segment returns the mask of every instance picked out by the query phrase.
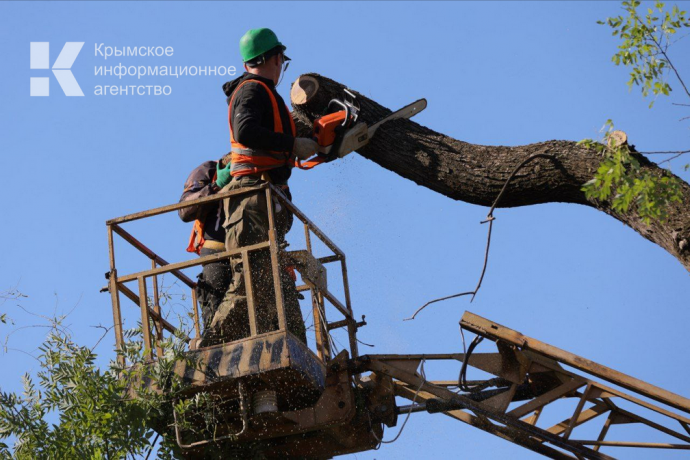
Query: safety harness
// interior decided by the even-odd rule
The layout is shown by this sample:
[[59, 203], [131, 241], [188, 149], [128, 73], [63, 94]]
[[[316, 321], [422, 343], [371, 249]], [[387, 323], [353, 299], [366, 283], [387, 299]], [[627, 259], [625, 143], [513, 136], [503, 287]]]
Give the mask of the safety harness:
[[[204, 237], [205, 227], [205, 222], [197, 218], [194, 223], [190, 236], [187, 249], [186, 248], [187, 252], [193, 252], [199, 255], [206, 241]], [[215, 183], [217, 176], [217, 172], [214, 172], [212, 179], [211, 184]]]
[[[274, 117], [274, 132], [283, 134], [284, 130], [277, 101], [273, 93], [266, 84], [258, 80], [246, 80], [237, 87], [232, 96], [228, 108], [228, 120], [230, 132], [231, 152], [231, 175], [235, 177], [258, 174], [262, 172], [288, 165], [292, 166], [289, 152], [283, 152], [250, 148], [236, 141], [233, 131], [232, 124], [232, 109], [235, 97], [241, 87], [248, 83], [253, 82], [257, 83], [264, 87], [268, 93], [270, 98]], [[293, 138], [296, 133], [294, 121], [290, 115], [290, 128]]]
[[[249, 148], [235, 140], [232, 125], [232, 109], [235, 96], [240, 88], [247, 83], [254, 82], [260, 84], [267, 92], [271, 101], [274, 118], [274, 132], [283, 133], [283, 125], [276, 97], [270, 89], [264, 82], [257, 80], [245, 80], [234, 91], [228, 106], [228, 119], [231, 147], [231, 176], [236, 177], [259, 174], [282, 166], [295, 167], [304, 170], [308, 170], [326, 161], [320, 155], [311, 160], [303, 162], [296, 158], [292, 159], [290, 153]], [[204, 222], [196, 219], [188, 243], [187, 251], [199, 254], [205, 242], [204, 236]], [[290, 121], [290, 133], [295, 137], [297, 128], [286, 104], [285, 108], [288, 112]], [[212, 181], [216, 180], [215, 174]]]
[[[315, 166], [324, 162], [324, 158], [318, 157], [302, 163], [298, 158], [292, 159], [288, 152], [283, 152], [255, 149], [245, 146], [235, 140], [232, 125], [232, 108], [236, 94], [243, 85], [252, 82], [260, 84], [267, 92], [271, 102], [274, 119], [274, 133], [284, 133], [283, 125], [276, 97], [270, 89], [264, 82], [257, 80], [245, 80], [234, 91], [228, 106], [228, 118], [231, 146], [231, 175], [235, 177], [247, 175], [253, 175], [283, 166], [294, 167], [305, 170], [311, 169]], [[296, 135], [296, 129], [294, 121], [286, 104], [285, 108], [289, 114], [290, 124], [290, 133], [294, 138]]]

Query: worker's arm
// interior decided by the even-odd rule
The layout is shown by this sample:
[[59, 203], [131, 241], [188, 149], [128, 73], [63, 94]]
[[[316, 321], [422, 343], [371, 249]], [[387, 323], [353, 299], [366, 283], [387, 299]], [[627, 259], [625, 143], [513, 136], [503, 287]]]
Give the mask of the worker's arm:
[[[189, 201], [209, 196], [215, 194], [218, 190], [217, 185], [212, 181], [216, 170], [216, 161], [209, 161], [204, 163], [195, 169], [186, 180], [183, 193], [179, 201], [182, 202]], [[201, 218], [211, 209], [216, 209], [219, 204], [214, 202], [203, 206], [200, 205], [192, 206], [178, 210], [179, 217], [185, 222], [190, 222]]]
[[234, 138], [240, 143], [250, 148], [286, 152], [292, 152], [295, 137], [284, 133], [277, 133], [272, 130], [273, 123], [273, 116], [270, 98], [265, 88], [258, 84], [246, 84], [239, 88], [234, 96], [234, 101], [231, 113]]

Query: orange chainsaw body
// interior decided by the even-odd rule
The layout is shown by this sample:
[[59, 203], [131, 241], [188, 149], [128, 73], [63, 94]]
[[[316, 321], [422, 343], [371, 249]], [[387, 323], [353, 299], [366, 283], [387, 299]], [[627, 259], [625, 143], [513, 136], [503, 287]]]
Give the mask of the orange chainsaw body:
[[313, 135], [320, 146], [326, 147], [333, 144], [336, 138], [336, 127], [343, 125], [348, 116], [347, 112], [344, 109], [336, 112], [323, 116], [315, 120], [313, 126]]

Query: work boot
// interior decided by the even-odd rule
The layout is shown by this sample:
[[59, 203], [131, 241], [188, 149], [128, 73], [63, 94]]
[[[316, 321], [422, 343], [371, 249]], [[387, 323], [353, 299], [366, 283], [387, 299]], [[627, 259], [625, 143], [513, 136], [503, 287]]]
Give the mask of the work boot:
[[211, 331], [216, 343], [227, 343], [245, 338], [250, 335], [248, 313], [246, 296], [241, 296], [228, 292], [220, 305], [211, 322], [209, 329]]

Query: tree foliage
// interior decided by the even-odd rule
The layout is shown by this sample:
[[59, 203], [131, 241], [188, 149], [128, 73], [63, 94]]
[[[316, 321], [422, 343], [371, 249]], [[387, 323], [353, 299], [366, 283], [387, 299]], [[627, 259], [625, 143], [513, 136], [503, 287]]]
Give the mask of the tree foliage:
[[[622, 2], [626, 14], [608, 18], [604, 21], [599, 21], [598, 24], [606, 24], [613, 29], [613, 35], [619, 37], [622, 41], [618, 47], [619, 51], [613, 55], [612, 60], [616, 65], [622, 64], [631, 68], [630, 77], [627, 83], [629, 87], [640, 86], [643, 96], [647, 97], [651, 93], [656, 96], [662, 94], [668, 96], [672, 90], [668, 80], [671, 71], [676, 77], [689, 98], [690, 93], [669, 57], [668, 50], [674, 43], [673, 39], [676, 33], [682, 29], [690, 27], [690, 22], [685, 11], [680, 10], [676, 4], [669, 11], [664, 11], [665, 6], [664, 2], [656, 1], [654, 9], [648, 8], [644, 17], [637, 12], [641, 2], [638, 0], [631, 0]], [[651, 101], [650, 108], [655, 103]]]
[[[626, 14], [608, 18], [597, 23], [611, 26], [614, 35], [621, 39], [618, 50], [612, 57], [613, 63], [630, 67], [630, 78], [627, 83], [628, 87], [640, 86], [643, 97], [663, 95], [669, 96], [672, 90], [668, 80], [671, 73], [675, 76], [689, 98], [690, 93], [669, 56], [668, 50], [674, 43], [673, 38], [679, 30], [690, 27], [686, 12], [674, 5], [669, 12], [664, 10], [665, 4], [659, 1], [655, 2], [655, 9], [648, 8], [643, 18], [638, 12], [641, 2], [637, 0], [622, 1]], [[607, 119], [604, 129], [604, 141], [600, 143], [589, 139], [582, 140], [580, 144], [593, 149], [602, 156], [602, 161], [593, 178], [582, 186], [587, 199], [602, 201], [610, 200], [614, 211], [624, 213], [633, 208], [642, 220], [648, 224], [653, 220], [665, 221], [667, 206], [673, 202], [681, 202], [682, 198], [679, 179], [669, 175], [653, 173], [641, 167], [642, 156], [626, 143], [619, 144], [612, 138], [613, 122]], [[654, 99], [648, 106], [653, 107]]]
[[610, 200], [613, 210], [620, 213], [627, 212], [632, 206], [642, 220], [649, 224], [653, 220], [664, 221], [667, 217], [667, 206], [673, 202], [682, 202], [682, 194], [679, 180], [674, 176], [663, 174], [655, 174], [649, 170], [641, 167], [641, 156], [633, 151], [626, 143], [618, 145], [612, 135], [614, 131], [612, 121], [608, 120], [605, 127], [604, 143], [595, 142], [590, 139], [585, 140], [580, 143], [597, 151], [602, 157], [602, 161], [597, 170], [594, 178], [584, 184], [583, 189], [587, 199], [602, 201]]
[[88, 348], [75, 344], [70, 337], [55, 328], [40, 349], [39, 363], [40, 369], [35, 378], [26, 373], [23, 378], [24, 394], [0, 392], [0, 435], [16, 437], [11, 456], [6, 445], [0, 446], [5, 456], [21, 459], [46, 458], [123, 458], [130, 454], [140, 453], [149, 446], [149, 433], [145, 424], [147, 408], [126, 397], [126, 387], [112, 370], [102, 371], [95, 365], [96, 355]]
[[[27, 459], [72, 459], [76, 458], [111, 459], [145, 456], [157, 446], [159, 458], [172, 458], [177, 450], [173, 438], [165, 438], [156, 446], [158, 437], [152, 428], [165, 431], [172, 414], [174, 397], [186, 386], [174, 371], [175, 364], [181, 360], [187, 360], [186, 343], [181, 337], [171, 336], [155, 343], [164, 351], [163, 356], [152, 363], [145, 361], [140, 327], [126, 332], [127, 341], [119, 354], [125, 358], [126, 366], [120, 366], [113, 360], [105, 371], [98, 367], [96, 355], [92, 349], [75, 343], [67, 330], [60, 325], [62, 318], [53, 323], [46, 340], [39, 349], [39, 370], [33, 375], [23, 375], [23, 390], [22, 394], [0, 391], [0, 440], [14, 439], [12, 445], [0, 442], [0, 458]], [[186, 407], [180, 407], [179, 411], [184, 417]], [[150, 385], [139, 385], [146, 380]]]

